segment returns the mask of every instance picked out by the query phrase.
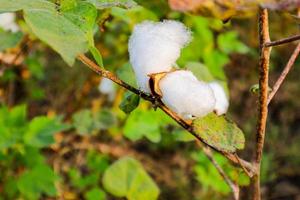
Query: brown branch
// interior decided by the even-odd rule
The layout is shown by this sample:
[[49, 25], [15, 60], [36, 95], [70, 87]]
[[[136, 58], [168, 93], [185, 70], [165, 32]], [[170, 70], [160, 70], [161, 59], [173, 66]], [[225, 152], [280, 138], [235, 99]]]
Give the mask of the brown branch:
[[77, 58], [92, 70], [101, 76], [109, 79], [121, 86], [136, 94], [140, 96], [144, 99], [151, 102], [153, 104], [158, 107], [162, 110], [173, 119], [181, 126], [185, 129], [195, 137], [202, 143], [206, 146], [208, 146], [218, 152], [224, 155], [224, 156], [235, 164], [241, 166], [242, 169], [246, 169], [252, 172], [254, 171], [254, 168], [251, 163], [248, 162], [242, 159], [238, 160], [235, 156], [235, 155], [223, 152], [218, 150], [211, 146], [210, 146], [203, 141], [201, 137], [200, 137], [191, 129], [190, 122], [186, 121], [181, 118], [162, 103], [161, 100], [154, 96], [150, 94], [145, 93], [136, 88], [129, 85], [120, 79], [112, 73], [100, 67], [91, 60], [81, 53]]
[[288, 43], [298, 40], [300, 40], [300, 35], [297, 35], [293, 36], [286, 38], [275, 41], [269, 42], [271, 41], [264, 43], [264, 47], [268, 47], [277, 46]]
[[271, 48], [264, 45], [270, 41], [269, 32], [268, 14], [268, 10], [261, 8], [259, 12], [259, 32], [260, 50], [259, 75], [259, 89], [260, 87], [259, 96], [259, 114], [257, 123], [256, 144], [255, 160], [255, 164], [257, 171], [253, 178], [253, 200], [261, 200], [260, 183], [260, 168], [264, 144], [266, 124], [268, 111], [267, 101], [268, 95], [268, 76], [270, 57]]
[[271, 92], [270, 93], [268, 99], [268, 103], [267, 101], [268, 105], [273, 98], [279, 89], [286, 77], [289, 72], [294, 64], [300, 52], [300, 43], [298, 43], [298, 44], [291, 56], [289, 60], [281, 74], [276, 82], [273, 87]]
[[238, 185], [232, 182], [230, 178], [227, 175], [222, 168], [213, 157], [212, 153], [210, 149], [206, 147], [204, 147], [203, 150], [205, 154], [215, 167], [219, 173], [223, 178], [224, 180], [228, 185], [231, 189], [233, 193], [234, 199], [237, 200], [239, 199], [239, 194], [240, 190]]

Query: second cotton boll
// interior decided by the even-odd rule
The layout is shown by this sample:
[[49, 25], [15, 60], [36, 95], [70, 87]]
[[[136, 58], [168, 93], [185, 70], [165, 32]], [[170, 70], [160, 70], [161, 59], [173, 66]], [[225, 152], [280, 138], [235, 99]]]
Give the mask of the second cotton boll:
[[225, 92], [223, 88], [219, 83], [215, 82], [210, 82], [209, 85], [213, 91], [215, 98], [216, 98], [216, 102], [215, 106], [214, 111], [219, 115], [225, 114], [227, 111], [229, 106], [229, 102]]
[[185, 119], [190, 119], [193, 117], [202, 117], [213, 111], [215, 107], [216, 101], [213, 91], [210, 86], [206, 83], [198, 80], [190, 71], [184, 70], [180, 70], [171, 72], [161, 79], [159, 83], [159, 87], [161, 91], [162, 95], [162, 101], [172, 110]]
[[166, 20], [162, 22], [157, 22], [145, 21], [140, 24], [136, 25], [132, 34], [129, 41], [129, 51], [130, 61], [136, 75], [137, 82], [141, 90], [150, 93], [149, 82], [149, 74], [171, 71], [172, 67], [176, 66], [176, 60], [179, 58], [181, 49], [190, 41], [191, 37], [190, 31], [181, 23], [176, 21]]
[[7, 30], [14, 32], [17, 32], [19, 29], [18, 25], [15, 23], [15, 19], [16, 17], [15, 13], [4, 13], [0, 14], [0, 28], [4, 28], [2, 29]]

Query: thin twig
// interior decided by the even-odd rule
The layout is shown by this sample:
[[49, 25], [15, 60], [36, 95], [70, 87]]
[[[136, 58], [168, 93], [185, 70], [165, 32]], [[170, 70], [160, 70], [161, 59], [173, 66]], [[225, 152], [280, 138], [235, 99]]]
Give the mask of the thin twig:
[[259, 89], [260, 87], [259, 96], [259, 106], [258, 104], [259, 114], [257, 124], [256, 142], [255, 163], [257, 171], [253, 178], [253, 185], [254, 189], [253, 194], [253, 200], [261, 200], [260, 183], [260, 168], [265, 136], [265, 132], [268, 110], [267, 100], [268, 98], [268, 75], [270, 58], [271, 48], [264, 45], [270, 41], [269, 31], [268, 14], [268, 10], [261, 8], [259, 12], [259, 32], [260, 50], [259, 75]]
[[251, 163], [248, 162], [242, 159], [236, 159], [236, 157], [232, 154], [220, 151], [211, 146], [207, 145], [196, 133], [195, 134], [191, 128], [190, 123], [186, 121], [181, 118], [162, 103], [160, 99], [158, 99], [152, 95], [150, 94], [145, 93], [134, 87], [129, 85], [120, 79], [112, 73], [100, 67], [91, 60], [84, 55], [85, 54], [80, 54], [77, 58], [92, 70], [101, 76], [109, 79], [121, 86], [136, 94], [140, 96], [144, 99], [151, 102], [153, 104], [158, 107], [162, 110], [173, 119], [180, 125], [195, 137], [202, 143], [206, 146], [208, 146], [218, 152], [222, 154], [231, 161], [235, 164], [239, 165], [243, 165], [241, 169], [246, 169], [250, 171], [254, 171], [254, 168]]
[[300, 41], [297, 46], [291, 56], [289, 60], [281, 74], [276, 82], [273, 87], [271, 92], [270, 93], [268, 97], [268, 103], [267, 101], [268, 105], [272, 99], [277, 92], [280, 87], [294, 64], [300, 52]]
[[298, 40], [300, 40], [300, 35], [296, 35], [294, 36], [293, 36], [286, 38], [275, 41], [269, 42], [264, 43], [264, 47], [268, 47], [277, 46], [288, 43]]
[[203, 150], [206, 155], [208, 158], [210, 160], [224, 180], [228, 185], [231, 189], [233, 193], [234, 199], [237, 200], [239, 199], [239, 192], [240, 190], [238, 185], [232, 182], [230, 178], [227, 175], [222, 168], [213, 157], [212, 153], [210, 149], [206, 147], [204, 147]]

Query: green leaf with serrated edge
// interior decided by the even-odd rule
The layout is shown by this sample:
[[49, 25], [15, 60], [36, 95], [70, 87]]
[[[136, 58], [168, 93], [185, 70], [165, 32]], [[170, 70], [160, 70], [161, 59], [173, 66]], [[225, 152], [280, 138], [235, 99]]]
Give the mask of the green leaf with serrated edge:
[[135, 1], [131, 0], [86, 0], [91, 3], [99, 9], [103, 9], [107, 8], [116, 7], [131, 8], [137, 6], [137, 3]]
[[93, 45], [89, 47], [89, 50], [92, 54], [96, 62], [100, 67], [104, 68], [102, 56], [99, 50]]
[[50, 45], [54, 50], [58, 52], [69, 65], [73, 65], [75, 59], [78, 54], [86, 52], [88, 49], [88, 41], [84, 32], [76, 25], [64, 16], [58, 12], [47, 9], [29, 9], [24, 11], [24, 17], [26, 22], [32, 30], [35, 35], [40, 39]]
[[0, 0], [0, 12], [11, 12], [26, 9], [43, 9], [48, 10], [55, 11], [55, 8], [51, 2], [44, 0]]
[[158, 198], [159, 193], [159, 189], [155, 183], [152, 179], [147, 173], [144, 169], [142, 165], [136, 160], [129, 157], [125, 157], [120, 159], [111, 165], [105, 172], [102, 180], [104, 187], [107, 191], [115, 196], [120, 197], [125, 197], [131, 200], [137, 199], [148, 200], [154, 200]]
[[209, 145], [221, 151], [234, 153], [238, 149], [243, 149], [244, 147], [245, 140], [243, 132], [238, 128], [236, 124], [228, 120], [223, 116], [219, 116], [214, 113], [210, 113], [204, 117], [193, 120], [192, 127], [194, 132], [200, 137]]
[[122, 101], [120, 105], [119, 104], [119, 108], [127, 114], [131, 113], [132, 111], [138, 107], [140, 101], [140, 97], [137, 95], [130, 92], [126, 92]]
[[6, 50], [6, 49], [14, 47], [20, 42], [23, 36], [22, 32], [17, 32], [15, 33], [3, 31], [0, 30], [0, 51]]

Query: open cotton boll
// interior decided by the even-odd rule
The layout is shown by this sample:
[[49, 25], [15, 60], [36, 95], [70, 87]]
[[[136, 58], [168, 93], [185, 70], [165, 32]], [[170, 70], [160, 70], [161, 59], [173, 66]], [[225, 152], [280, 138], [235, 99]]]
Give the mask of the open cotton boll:
[[13, 32], [17, 32], [19, 29], [18, 25], [15, 23], [15, 19], [16, 17], [15, 13], [4, 13], [0, 14], [0, 27], [4, 29], [5, 30], [9, 30]]
[[202, 117], [213, 111], [215, 107], [215, 102], [216, 102], [214, 94], [212, 90], [207, 83], [198, 80], [190, 71], [184, 70], [180, 70], [171, 72], [161, 79], [159, 83], [159, 87], [161, 91], [162, 95], [162, 99], [163, 103], [169, 107], [173, 111], [183, 118], [188, 119], [192, 116], [197, 117]]
[[137, 82], [141, 90], [150, 93], [150, 89], [148, 83], [149, 79], [148, 75], [150, 74], [170, 71], [176, 63], [176, 61], [180, 55], [180, 49], [190, 41], [191, 37], [190, 31], [181, 23], [176, 21], [166, 20], [162, 22], [156, 22], [146, 21], [136, 25], [130, 38], [128, 47], [129, 51], [130, 61], [135, 73], [137, 80]]
[[116, 91], [113, 81], [109, 80], [111, 79], [103, 78], [100, 83], [98, 88], [99, 90], [102, 94], [108, 95], [108, 99], [109, 101], [113, 101], [114, 100], [116, 95]]
[[225, 114], [227, 111], [229, 106], [229, 102], [226, 94], [222, 86], [217, 82], [210, 82], [209, 85], [213, 91], [216, 100], [215, 109], [214, 107], [215, 112], [219, 115]]

